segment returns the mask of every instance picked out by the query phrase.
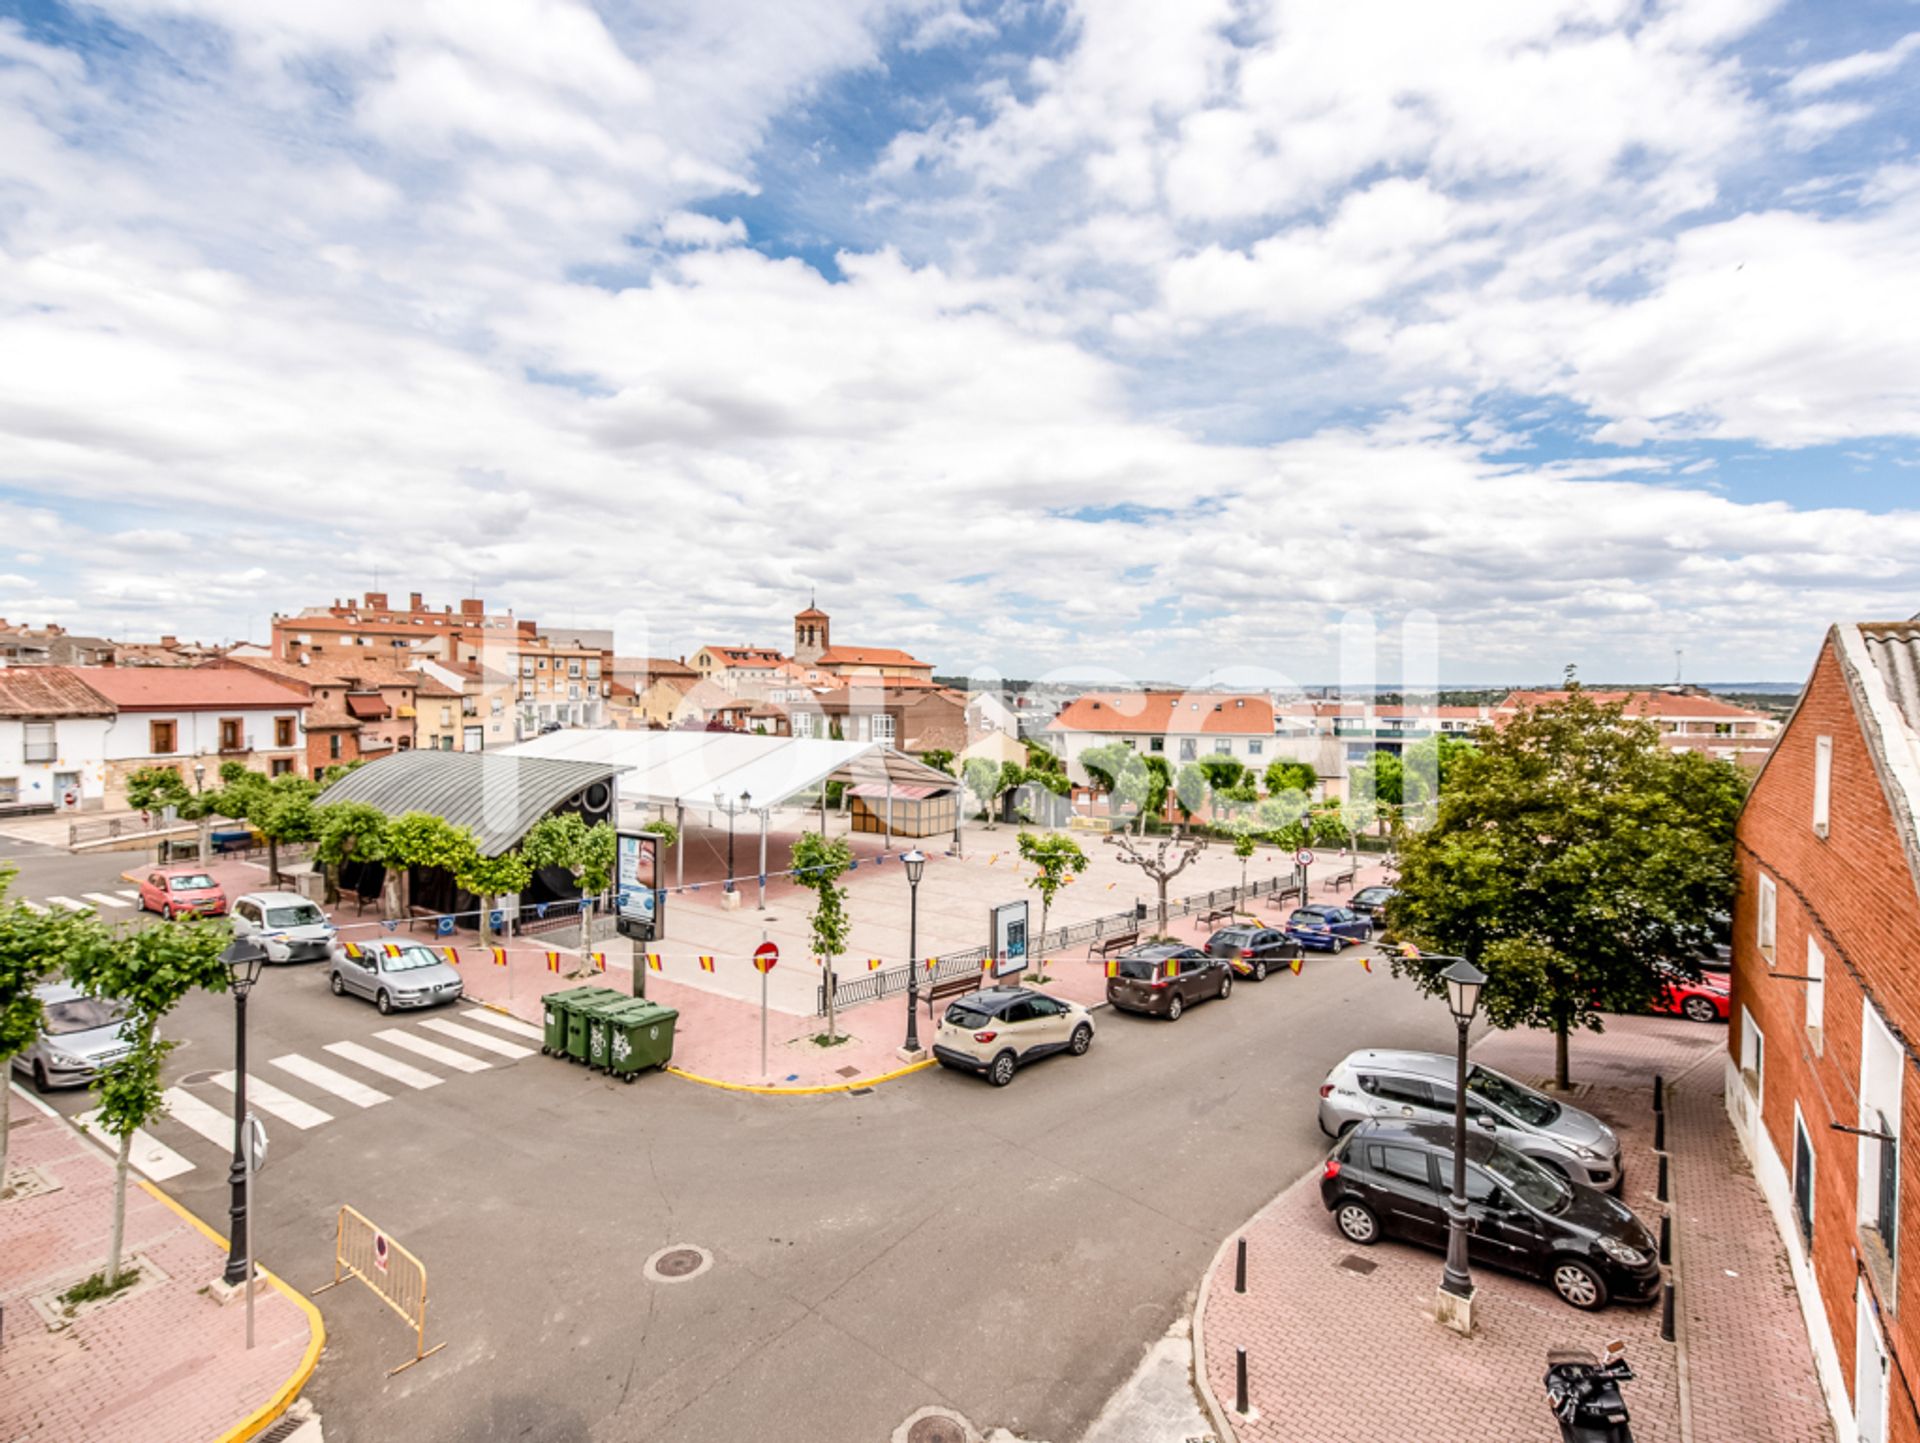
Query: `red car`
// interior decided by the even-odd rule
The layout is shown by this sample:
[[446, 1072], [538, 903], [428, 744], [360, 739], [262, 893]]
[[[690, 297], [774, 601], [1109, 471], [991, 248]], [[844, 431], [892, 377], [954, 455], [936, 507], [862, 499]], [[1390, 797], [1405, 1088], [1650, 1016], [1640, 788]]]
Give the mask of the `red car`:
[[1683, 1016], [1690, 1020], [1703, 1023], [1724, 1022], [1728, 1019], [1730, 1003], [1730, 985], [1727, 973], [1705, 972], [1696, 982], [1675, 971], [1667, 973], [1670, 980], [1650, 1009], [1655, 1012]]
[[178, 916], [225, 916], [228, 909], [228, 901], [221, 886], [202, 869], [183, 868], [170, 871], [156, 869], [145, 875], [139, 883], [140, 906], [144, 910], [157, 912], [170, 920]]

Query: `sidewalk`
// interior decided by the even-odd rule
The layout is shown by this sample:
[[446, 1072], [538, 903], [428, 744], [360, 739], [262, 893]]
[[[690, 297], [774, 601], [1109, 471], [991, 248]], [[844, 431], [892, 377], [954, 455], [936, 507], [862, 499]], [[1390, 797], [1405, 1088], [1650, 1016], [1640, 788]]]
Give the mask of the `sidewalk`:
[[245, 1307], [239, 1301], [223, 1308], [203, 1291], [224, 1266], [226, 1249], [159, 1193], [135, 1181], [127, 1196], [126, 1256], [142, 1267], [142, 1281], [112, 1300], [83, 1306], [68, 1320], [51, 1297], [103, 1268], [112, 1208], [113, 1167], [99, 1148], [16, 1089], [9, 1168], [28, 1193], [0, 1203], [0, 1302], [5, 1308], [5, 1336], [0, 1348], [0, 1438], [58, 1443], [83, 1437], [93, 1443], [197, 1443], [250, 1436], [285, 1411], [311, 1373], [325, 1339], [317, 1311], [275, 1281], [255, 1294], [255, 1348], [245, 1350]]
[[[1248, 1292], [1235, 1295], [1233, 1238], [1221, 1249], [1205, 1285], [1195, 1329], [1216, 1414], [1239, 1443], [1402, 1443], [1534, 1443], [1553, 1434], [1540, 1382], [1550, 1347], [1601, 1349], [1610, 1338], [1622, 1338], [1638, 1379], [1626, 1388], [1636, 1438], [1646, 1443], [1763, 1439], [1770, 1443], [1824, 1443], [1832, 1438], [1784, 1254], [1721, 1108], [1718, 1063], [1726, 1031], [1666, 1018], [1610, 1018], [1607, 1033], [1573, 1040], [1574, 1102], [1617, 1128], [1627, 1166], [1624, 1200], [1658, 1231], [1651, 1081], [1657, 1071], [1669, 1078], [1669, 1147], [1682, 1323], [1679, 1345], [1659, 1341], [1660, 1308], [1616, 1307], [1588, 1315], [1566, 1306], [1543, 1284], [1477, 1269], [1476, 1336], [1463, 1340], [1432, 1320], [1441, 1256], [1397, 1242], [1355, 1249], [1334, 1230], [1320, 1201], [1317, 1170], [1287, 1189], [1240, 1231], [1248, 1240]], [[1493, 1033], [1475, 1047], [1475, 1058], [1530, 1083], [1551, 1075], [1549, 1035]], [[1248, 1349], [1251, 1416], [1233, 1413], [1237, 1347]], [[1363, 1386], [1356, 1386], [1355, 1359], [1365, 1359]]]

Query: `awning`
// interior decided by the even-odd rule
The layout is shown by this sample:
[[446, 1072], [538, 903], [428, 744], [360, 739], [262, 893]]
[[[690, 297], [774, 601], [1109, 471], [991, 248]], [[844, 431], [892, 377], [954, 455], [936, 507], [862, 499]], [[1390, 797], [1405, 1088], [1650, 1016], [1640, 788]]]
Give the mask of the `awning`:
[[848, 795], [868, 799], [883, 799], [889, 796], [896, 800], [922, 800], [935, 795], [944, 789], [926, 785], [895, 785], [890, 788], [884, 783], [858, 783], [848, 789]]
[[389, 713], [385, 698], [377, 693], [374, 694], [350, 694], [345, 698], [348, 711], [352, 716], [362, 719], [378, 719], [386, 717]]
[[[496, 856], [517, 845], [534, 823], [571, 798], [611, 779], [622, 769], [617, 765], [516, 756], [504, 751], [454, 752], [421, 749], [403, 751], [348, 772], [318, 796], [317, 806], [343, 801], [365, 802], [391, 818], [422, 811], [473, 831], [483, 854]], [[593, 810], [610, 810], [610, 797], [600, 797], [606, 807]]]

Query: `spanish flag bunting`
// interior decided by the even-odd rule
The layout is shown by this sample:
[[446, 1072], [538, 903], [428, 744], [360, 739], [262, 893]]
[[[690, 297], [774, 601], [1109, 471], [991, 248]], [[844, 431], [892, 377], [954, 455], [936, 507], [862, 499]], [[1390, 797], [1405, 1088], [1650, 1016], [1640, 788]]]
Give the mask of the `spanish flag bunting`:
[[715, 971], [715, 960], [713, 956], [709, 955], [701, 955], [698, 959], [701, 970], [711, 973]]
[[646, 957], [646, 964], [649, 969], [656, 972], [663, 970], [663, 960], [660, 954], [656, 952], [647, 952]]
[[1302, 958], [1297, 956], [1290, 962], [1290, 968], [1294, 975], [1298, 976], [1302, 969]]
[[459, 965], [459, 960], [457, 949], [450, 947], [441, 948], [443, 954], [450, 965]]
[[870, 958], [868, 965], [870, 971], [878, 971], [883, 965], [883, 961], [879, 958]]
[[596, 971], [604, 972], [607, 968], [606, 953], [597, 951], [589, 954], [589, 958]]
[[1369, 958], [1363, 954], [1359, 958], [1364, 970], [1370, 974], [1371, 972], [1371, 962]]
[[991, 866], [997, 863], [998, 853], [990, 855], [989, 864]]
[[556, 973], [560, 972], [560, 955], [558, 951], [548, 950], [544, 954], [547, 970]]
[[1164, 965], [1164, 974], [1168, 979], [1177, 977], [1179, 970], [1178, 958], [1168, 958]]
[[928, 957], [925, 961], [925, 968], [930, 975], [935, 969], [937, 959], [933, 957]]
[[1112, 891], [1117, 884], [1116, 882], [1110, 882], [1105, 890]]
[[343, 942], [343, 950], [348, 958], [360, 958], [362, 950], [359, 944], [351, 941]]
[[504, 967], [508, 965], [506, 948], [495, 947], [490, 949], [494, 966]]
[[1105, 964], [1105, 975], [1110, 978], [1119, 977], [1119, 963], [1115, 960], [1109, 959]]

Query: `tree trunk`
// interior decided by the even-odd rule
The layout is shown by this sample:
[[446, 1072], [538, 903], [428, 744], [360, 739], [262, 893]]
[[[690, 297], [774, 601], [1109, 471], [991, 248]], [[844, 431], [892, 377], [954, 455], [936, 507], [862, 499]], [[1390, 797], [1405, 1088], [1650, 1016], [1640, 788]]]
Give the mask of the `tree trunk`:
[[1163, 938], [1168, 936], [1169, 923], [1167, 897], [1167, 880], [1163, 877], [1158, 880], [1158, 935]]
[[[11, 1086], [0, 1082], [0, 1200], [11, 1195], [11, 1187], [6, 1183], [10, 1119], [10, 1104]], [[11, 1071], [9, 1059], [8, 1067]]]
[[[830, 1043], [836, 1035], [837, 1017], [836, 980], [832, 957], [822, 958], [823, 968], [823, 983], [827, 1004], [827, 1038]], [[908, 966], [912, 968], [918, 964], [910, 957]]]
[[477, 896], [476, 900], [479, 914], [479, 931], [483, 944], [490, 946], [494, 944], [491, 916], [490, 899], [484, 896]]
[[198, 861], [202, 867], [209, 865], [211, 856], [210, 827], [210, 816], [202, 816], [198, 821]]
[[329, 862], [323, 864], [324, 887], [323, 892], [323, 903], [328, 907], [338, 907], [342, 900], [339, 886], [339, 871], [338, 864]]
[[1569, 1047], [1569, 1026], [1563, 1019], [1555, 1022], [1555, 1084], [1558, 1089], [1565, 1090], [1570, 1087]]
[[270, 886], [277, 887], [280, 881], [277, 850], [278, 842], [276, 837], [269, 835], [267, 839], [269, 862], [269, 878]]
[[110, 1286], [120, 1277], [125, 1225], [126, 1201], [132, 1134], [131, 1129], [120, 1138], [115, 1167], [114, 1203], [110, 1239], [110, 1248], [106, 1279]]
[[1038, 941], [1039, 959], [1039, 969], [1042, 976], [1046, 975], [1045, 959], [1047, 925], [1050, 906], [1048, 899], [1043, 895], [1042, 914], [1042, 925]]

